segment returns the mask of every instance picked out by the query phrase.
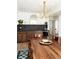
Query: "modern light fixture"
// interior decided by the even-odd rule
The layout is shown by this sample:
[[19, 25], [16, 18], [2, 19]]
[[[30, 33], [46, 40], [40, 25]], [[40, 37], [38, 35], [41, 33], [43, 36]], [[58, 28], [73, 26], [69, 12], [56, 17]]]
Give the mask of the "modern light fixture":
[[40, 10], [42, 10], [40, 14], [39, 12], [37, 15], [37, 18], [44, 19], [46, 19], [48, 17], [47, 14], [47, 8], [46, 4], [47, 6], [47, 1], [45, 0], [41, 0], [42, 4], [41, 5], [42, 9]]
[[43, 17], [46, 17], [46, 0], [44, 0], [43, 3]]
[[42, 8], [42, 13], [37, 14], [33, 14], [32, 17], [34, 15], [34, 17], [44, 19], [42, 20], [49, 19], [49, 17], [47, 7], [47, 0], [42, 0], [42, 6], [41, 4]]

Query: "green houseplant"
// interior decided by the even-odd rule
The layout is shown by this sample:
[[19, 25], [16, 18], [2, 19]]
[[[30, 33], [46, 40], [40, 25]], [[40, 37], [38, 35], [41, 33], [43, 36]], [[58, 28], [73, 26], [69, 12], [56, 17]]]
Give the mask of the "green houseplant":
[[21, 19], [18, 20], [19, 25], [22, 25], [23, 24], [23, 20]]

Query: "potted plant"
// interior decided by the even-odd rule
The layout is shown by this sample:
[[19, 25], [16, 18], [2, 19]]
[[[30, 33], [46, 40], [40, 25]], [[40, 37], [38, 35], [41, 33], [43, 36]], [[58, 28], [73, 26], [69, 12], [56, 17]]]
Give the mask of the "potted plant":
[[22, 25], [23, 24], [23, 20], [19, 19], [18, 21], [19, 25]]

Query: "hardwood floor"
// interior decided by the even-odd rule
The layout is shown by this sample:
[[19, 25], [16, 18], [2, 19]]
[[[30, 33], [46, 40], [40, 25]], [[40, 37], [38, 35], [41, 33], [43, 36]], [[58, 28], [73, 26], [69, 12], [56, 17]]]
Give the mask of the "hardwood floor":
[[23, 49], [24, 48], [28, 48], [28, 42], [26, 43], [17, 43], [17, 51]]
[[[48, 45], [47, 47], [47, 45], [43, 45], [39, 44], [39, 40], [38, 39], [34, 39], [34, 37], [31, 41], [32, 46], [31, 47], [33, 51], [33, 59], [61, 59], [61, 48], [59, 44], [58, 45], [57, 41], [53, 41], [53, 44], [52, 45]], [[28, 47], [28, 43], [18, 43], [17, 46], [17, 50], [24, 48], [27, 48]]]
[[60, 47], [56, 41], [54, 41], [52, 45], [47, 45], [49, 46], [39, 44], [39, 40], [32, 40], [31, 43], [32, 43], [33, 55], [33, 59], [61, 59], [61, 51]]

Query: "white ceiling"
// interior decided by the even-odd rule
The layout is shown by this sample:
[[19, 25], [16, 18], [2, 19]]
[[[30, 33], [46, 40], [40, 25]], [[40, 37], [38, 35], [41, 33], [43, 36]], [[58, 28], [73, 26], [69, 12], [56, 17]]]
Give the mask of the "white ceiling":
[[[43, 7], [43, 0], [17, 0], [17, 10], [23, 12], [31, 12], [38, 13], [42, 13]], [[46, 8], [48, 13], [52, 13], [56, 11], [59, 11], [60, 9], [60, 0], [45, 0], [47, 1], [46, 5], [47, 7]]]

